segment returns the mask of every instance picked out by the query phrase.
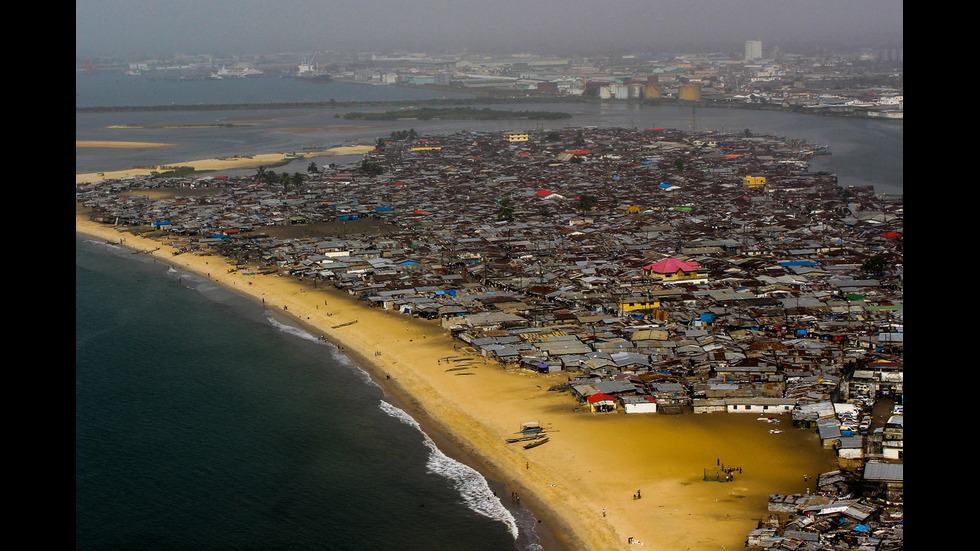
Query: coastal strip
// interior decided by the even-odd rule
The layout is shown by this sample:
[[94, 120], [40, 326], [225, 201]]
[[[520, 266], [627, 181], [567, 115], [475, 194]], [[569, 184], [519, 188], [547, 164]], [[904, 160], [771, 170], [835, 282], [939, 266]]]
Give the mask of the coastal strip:
[[[351, 155], [359, 155], [372, 151], [373, 145], [355, 145], [330, 148], [321, 150], [304, 150], [301, 154], [291, 153], [271, 153], [207, 159], [169, 163], [169, 165], [185, 167], [195, 171], [216, 171], [249, 168], [274, 165], [299, 158], [310, 158], [324, 156]], [[156, 171], [156, 167], [141, 167], [131, 169], [114, 171], [76, 174], [75, 185], [128, 177], [149, 175]], [[163, 146], [169, 144], [145, 144], [141, 142], [76, 142], [76, 147], [148, 147]]]
[[[768, 496], [773, 493], [793, 494], [807, 491], [806, 475], [834, 469], [834, 455], [821, 447], [811, 431], [789, 431], [775, 436], [752, 416], [717, 414], [667, 416], [595, 415], [581, 409], [569, 394], [551, 390], [568, 381], [568, 373], [538, 373], [505, 367], [468, 352], [436, 323], [368, 307], [346, 292], [291, 277], [262, 273], [258, 267], [236, 267], [220, 256], [188, 253], [178, 255], [165, 238], [151, 239], [76, 215], [76, 232], [143, 253], [255, 299], [270, 310], [289, 316], [311, 333], [331, 341], [377, 379], [429, 433], [436, 432], [479, 465], [481, 472], [503, 483], [506, 492], [521, 497], [521, 505], [529, 508], [557, 541], [555, 549], [625, 549], [637, 541], [667, 549], [701, 549], [743, 546], [746, 534], [765, 516]], [[542, 422], [549, 430], [550, 442], [530, 449], [507, 442], [528, 421]], [[703, 481], [704, 470], [720, 463], [740, 466], [740, 475], [731, 485]]]

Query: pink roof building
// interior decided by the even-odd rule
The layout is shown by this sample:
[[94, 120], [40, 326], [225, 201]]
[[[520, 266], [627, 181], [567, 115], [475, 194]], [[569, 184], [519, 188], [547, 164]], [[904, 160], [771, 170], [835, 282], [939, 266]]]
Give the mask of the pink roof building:
[[643, 269], [652, 272], [662, 274], [675, 274], [678, 272], [695, 272], [701, 267], [696, 261], [688, 262], [683, 262], [675, 258], [671, 257], [643, 267]]

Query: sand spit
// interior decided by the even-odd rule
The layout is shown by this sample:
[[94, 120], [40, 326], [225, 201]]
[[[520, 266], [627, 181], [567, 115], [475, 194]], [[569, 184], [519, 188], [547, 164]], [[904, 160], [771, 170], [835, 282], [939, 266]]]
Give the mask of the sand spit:
[[76, 140], [75, 144], [76, 148], [140, 148], [159, 147], [174, 146], [175, 144], [148, 142], [109, 141], [80, 140]]
[[[289, 153], [276, 153], [218, 158], [168, 163], [168, 166], [189, 167], [196, 171], [216, 171], [267, 166], [302, 158], [310, 158], [324, 156], [347, 155], [357, 155], [367, 153], [374, 148], [370, 145], [357, 145], [330, 148], [322, 150], [305, 151], [301, 154]], [[143, 167], [125, 170], [104, 172], [76, 174], [76, 185], [80, 184], [127, 177], [148, 175], [156, 171], [160, 171], [159, 167]], [[76, 142], [76, 147], [146, 147], [163, 146], [167, 144], [137, 145], [142, 142]], [[115, 144], [113, 145], [78, 145], [85, 144]]]

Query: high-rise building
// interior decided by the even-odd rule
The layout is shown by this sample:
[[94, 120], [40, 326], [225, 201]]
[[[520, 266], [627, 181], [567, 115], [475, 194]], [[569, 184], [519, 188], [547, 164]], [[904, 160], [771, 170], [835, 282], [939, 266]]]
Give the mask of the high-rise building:
[[762, 41], [746, 41], [745, 46], [745, 61], [751, 61], [759, 59], [762, 59]]

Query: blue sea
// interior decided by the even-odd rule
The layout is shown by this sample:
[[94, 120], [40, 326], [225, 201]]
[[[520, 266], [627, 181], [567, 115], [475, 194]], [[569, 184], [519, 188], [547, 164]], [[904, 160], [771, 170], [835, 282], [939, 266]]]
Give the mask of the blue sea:
[[[389, 400], [363, 369], [333, 346], [320, 341], [257, 304], [200, 278], [111, 245], [76, 235], [76, 549], [87, 551], [145, 549], [166, 550], [535, 550], [550, 540], [530, 512], [496, 496], [509, 494], [505, 481], [495, 481], [441, 451], [413, 419]], [[408, 125], [388, 122], [350, 124], [341, 114], [364, 107], [354, 104], [326, 108], [76, 113], [76, 140], [113, 140], [172, 143], [170, 147], [132, 149], [76, 148], [76, 172], [105, 171], [243, 153], [264, 153], [351, 141], [367, 143]], [[842, 185], [873, 185], [880, 193], [903, 194], [903, 123], [727, 109], [693, 109], [608, 103], [580, 105], [489, 105], [503, 109], [574, 111], [572, 121], [537, 123], [544, 128], [559, 125], [736, 129], [800, 138], [830, 146], [833, 155], [815, 158], [811, 169], [836, 172]], [[278, 78], [185, 82], [134, 80], [121, 74], [76, 74], [76, 107], [309, 101], [440, 98], [446, 94], [396, 88], [333, 83], [300, 83]], [[530, 128], [529, 121], [412, 121], [414, 129], [433, 133]], [[246, 123], [212, 128], [119, 128], [128, 124], [195, 124], [207, 121]], [[305, 170], [304, 162], [285, 172]]]

